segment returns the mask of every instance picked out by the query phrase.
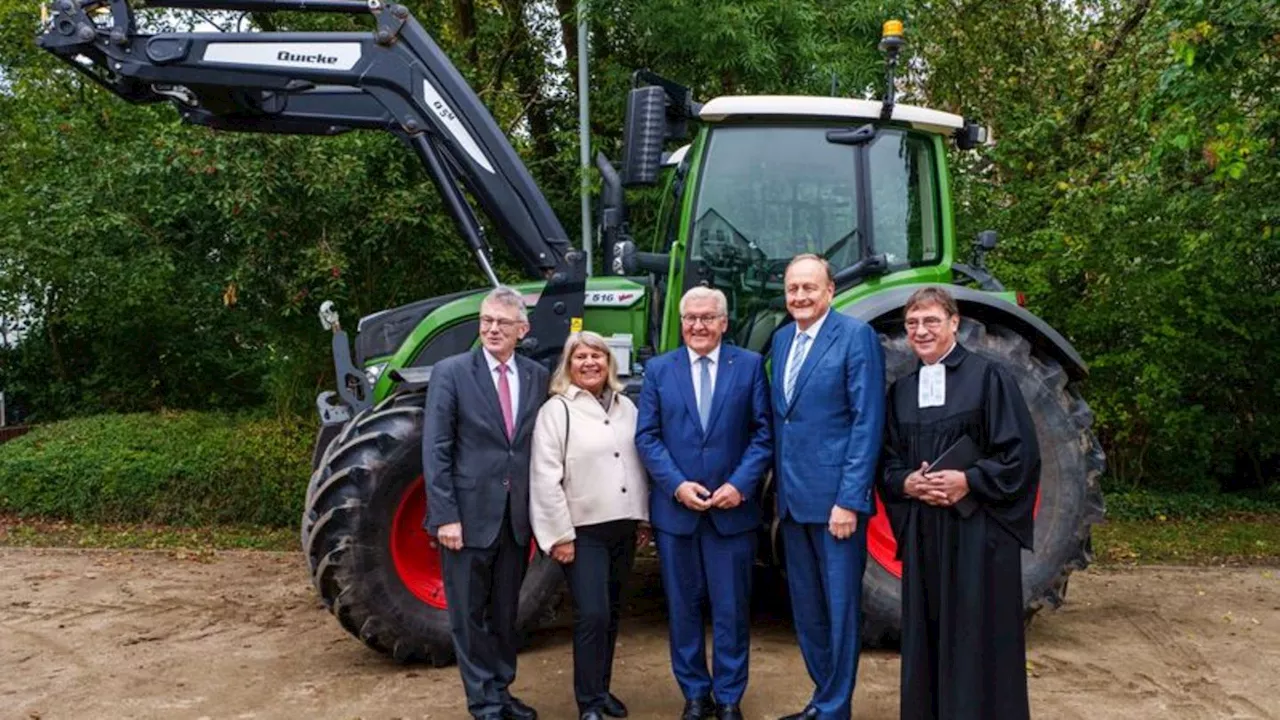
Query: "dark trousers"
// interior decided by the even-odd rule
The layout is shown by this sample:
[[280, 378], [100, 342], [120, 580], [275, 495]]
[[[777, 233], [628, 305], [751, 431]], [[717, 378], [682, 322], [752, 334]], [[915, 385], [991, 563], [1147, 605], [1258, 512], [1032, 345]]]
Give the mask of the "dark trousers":
[[575, 561], [563, 567], [574, 603], [573, 650], [575, 695], [580, 714], [592, 710], [602, 710], [610, 689], [612, 665], [619, 623], [621, 592], [634, 562], [637, 524], [636, 520], [621, 520], [575, 528]]
[[476, 717], [497, 716], [510, 698], [508, 688], [515, 678], [518, 641], [516, 626], [520, 588], [527, 568], [528, 548], [518, 545], [514, 538], [508, 512], [495, 542], [488, 548], [463, 548], [457, 551], [441, 548], [442, 569], [453, 641], [470, 713]]
[[[749, 672], [749, 624], [752, 570], [755, 557], [756, 537], [754, 531], [722, 536], [704, 514], [692, 534], [681, 536], [658, 531], [656, 535], [663, 583], [669, 610], [669, 639], [673, 673], [686, 700], [712, 697], [717, 704], [738, 704], [745, 692]], [[708, 673], [705, 643], [706, 609], [709, 605], [713, 640], [712, 671]]]

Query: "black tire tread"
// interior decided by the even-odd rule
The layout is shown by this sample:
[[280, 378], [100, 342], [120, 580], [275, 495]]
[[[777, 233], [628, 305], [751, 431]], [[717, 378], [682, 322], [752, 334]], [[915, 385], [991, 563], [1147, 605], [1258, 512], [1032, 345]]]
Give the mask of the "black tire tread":
[[[386, 514], [387, 492], [421, 472], [420, 450], [425, 390], [395, 394], [352, 418], [326, 449], [309, 482], [306, 505], [301, 522], [301, 536], [310, 576], [321, 600], [344, 628], [371, 648], [402, 663], [425, 662], [438, 667], [452, 663], [454, 655], [447, 614], [416, 599], [405, 601], [406, 593], [388, 559], [375, 547], [389, 532], [391, 517], [371, 517], [374, 512]], [[539, 553], [532, 564], [522, 591], [518, 626], [524, 634], [555, 618], [564, 592], [561, 573], [552, 560]]]

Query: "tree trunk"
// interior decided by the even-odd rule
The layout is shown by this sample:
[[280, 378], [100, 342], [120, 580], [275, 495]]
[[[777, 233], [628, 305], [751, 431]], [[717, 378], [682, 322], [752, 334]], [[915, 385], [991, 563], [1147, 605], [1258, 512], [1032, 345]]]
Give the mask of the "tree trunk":
[[1128, 38], [1136, 29], [1150, 9], [1151, 0], [1139, 0], [1130, 15], [1117, 31], [1100, 56], [1095, 62], [1082, 88], [1081, 97], [1081, 107], [1074, 120], [1073, 125], [1076, 133], [1082, 135], [1086, 130], [1096, 103], [1096, 95], [1101, 89], [1104, 76], [1111, 63], [1122, 48]]
[[517, 92], [524, 109], [524, 114], [528, 121], [536, 162], [554, 158], [558, 151], [553, 136], [554, 126], [551, 108], [544, 95], [542, 86], [546, 64], [546, 55], [529, 29], [526, 14], [526, 0], [503, 0], [504, 11], [513, 24], [513, 35], [516, 40], [513, 56], [512, 71], [516, 81]]
[[465, 49], [467, 60], [471, 67], [472, 77], [477, 77], [480, 69], [480, 61], [478, 47], [476, 41], [476, 20], [474, 0], [453, 0], [454, 12], [454, 29], [460, 42]]
[[569, 73], [576, 93], [580, 93], [578, 78], [578, 28], [577, 3], [572, 0], [555, 0], [560, 22], [561, 37], [566, 60], [565, 69]]

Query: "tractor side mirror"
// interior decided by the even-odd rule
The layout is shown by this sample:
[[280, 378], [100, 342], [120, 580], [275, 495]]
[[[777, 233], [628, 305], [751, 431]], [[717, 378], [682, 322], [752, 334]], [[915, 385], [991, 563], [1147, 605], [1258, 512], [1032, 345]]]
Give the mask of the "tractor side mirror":
[[623, 170], [622, 183], [623, 187], [651, 186], [657, 184], [661, 161], [661, 156], [667, 133], [667, 95], [662, 87], [655, 85], [633, 88], [628, 95], [624, 127]]
[[973, 264], [975, 268], [981, 269], [985, 269], [985, 254], [990, 251], [996, 248], [998, 240], [998, 233], [994, 230], [986, 230], [978, 233], [973, 243]]
[[982, 145], [988, 145], [993, 144], [993, 135], [990, 128], [970, 120], [966, 120], [963, 127], [955, 131], [954, 138], [959, 150], [970, 150]]

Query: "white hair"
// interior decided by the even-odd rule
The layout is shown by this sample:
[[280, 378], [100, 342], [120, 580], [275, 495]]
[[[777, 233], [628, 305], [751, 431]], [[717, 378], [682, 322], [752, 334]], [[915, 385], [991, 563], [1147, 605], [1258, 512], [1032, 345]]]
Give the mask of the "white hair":
[[691, 288], [684, 294], [680, 301], [679, 308], [680, 313], [684, 315], [688, 301], [693, 301], [711, 299], [715, 300], [718, 314], [723, 315], [727, 315], [727, 299], [725, 295], [721, 290], [700, 285]]
[[513, 308], [518, 311], [519, 318], [523, 323], [528, 321], [527, 311], [523, 296], [519, 292], [508, 286], [497, 286], [485, 296], [482, 305], [491, 304], [501, 305]]

